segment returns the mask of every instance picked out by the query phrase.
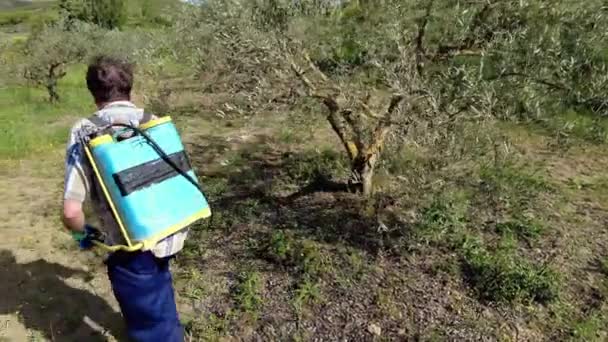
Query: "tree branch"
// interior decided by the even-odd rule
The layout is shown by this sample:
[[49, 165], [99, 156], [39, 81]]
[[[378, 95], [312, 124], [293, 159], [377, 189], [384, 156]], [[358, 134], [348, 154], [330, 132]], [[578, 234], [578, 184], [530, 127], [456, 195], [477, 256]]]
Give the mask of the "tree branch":
[[360, 154], [358, 150], [357, 145], [353, 140], [348, 138], [347, 130], [342, 121], [339, 112], [336, 110], [332, 110], [329, 105], [330, 111], [327, 118], [331, 126], [334, 131], [338, 136], [343, 144], [346, 150], [352, 163]]
[[354, 113], [350, 110], [343, 110], [341, 113], [342, 115], [350, 126], [353, 132], [354, 137], [353, 137], [356, 149], [358, 149], [354, 155], [355, 159], [359, 154], [359, 153], [363, 151], [364, 147], [363, 143], [364, 135], [364, 129], [362, 126], [362, 120], [361, 116]]
[[460, 55], [479, 55], [480, 52], [472, 50], [476, 42], [475, 36], [475, 31], [483, 25], [485, 24], [493, 4], [489, 2], [485, 4], [483, 8], [476, 13], [472, 20], [467, 32], [467, 36], [460, 44], [452, 45], [440, 45], [435, 55], [430, 57], [435, 60]]
[[[308, 95], [315, 98], [320, 99], [329, 111], [327, 118], [332, 128], [340, 139], [349, 155], [351, 161], [355, 160], [359, 154], [359, 146], [360, 142], [356, 139], [350, 139], [349, 136], [348, 131], [343, 122], [341, 116], [344, 111], [340, 112], [340, 106], [336, 98], [336, 95], [324, 95], [318, 92], [314, 85], [306, 76], [304, 72], [301, 68], [299, 68], [291, 56], [287, 56], [291, 69], [305, 86], [307, 90]], [[311, 62], [306, 53], [305, 57], [309, 62], [311, 70], [315, 70], [319, 75], [323, 75], [323, 80], [328, 82], [328, 78]], [[331, 89], [336, 89], [336, 87], [332, 87]]]
[[518, 72], [509, 72], [505, 73], [502, 73], [494, 77], [485, 79], [487, 81], [492, 81], [504, 78], [519, 77], [527, 79], [539, 84], [544, 85], [554, 90], [571, 91], [571, 89], [562, 84], [560, 84], [547, 80], [538, 78], [525, 74]]
[[429, 0], [425, 9], [425, 14], [418, 28], [418, 32], [415, 40], [416, 62], [416, 66], [418, 74], [421, 75], [423, 71], [424, 64], [423, 59], [426, 54], [426, 50], [424, 46], [424, 38], [428, 24], [431, 13], [432, 7], [434, 3], [434, 0]]
[[384, 142], [392, 124], [392, 117], [396, 109], [405, 98], [405, 96], [401, 94], [394, 94], [392, 97], [386, 112], [382, 119], [378, 123], [372, 135], [371, 143], [370, 144], [365, 151], [365, 157], [368, 159], [378, 154], [382, 149]]

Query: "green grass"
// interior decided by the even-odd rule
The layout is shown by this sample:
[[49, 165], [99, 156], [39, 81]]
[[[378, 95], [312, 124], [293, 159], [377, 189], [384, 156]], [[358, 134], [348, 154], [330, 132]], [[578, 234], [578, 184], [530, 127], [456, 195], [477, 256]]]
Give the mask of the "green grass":
[[305, 306], [307, 305], [318, 303], [322, 300], [322, 293], [319, 284], [315, 279], [305, 278], [297, 284], [292, 302], [297, 314], [300, 315]]
[[32, 4], [15, 7], [5, 3], [0, 3], [0, 26], [12, 26], [22, 24], [31, 24], [53, 18], [56, 16], [56, 11], [54, 7], [55, 1], [34, 1]]
[[[337, 271], [330, 268], [330, 262], [322, 251], [320, 245], [315, 241], [304, 239], [298, 239], [290, 233], [279, 230], [270, 235], [258, 253], [268, 260], [278, 264], [288, 269], [294, 276], [295, 280], [293, 296], [290, 302], [299, 318], [302, 315], [306, 306], [307, 305], [319, 303], [323, 300], [323, 294], [320, 283], [322, 276], [329, 274], [333, 274]], [[362, 263], [362, 260], [355, 260], [354, 263]]]
[[244, 271], [237, 275], [237, 282], [233, 292], [233, 297], [237, 307], [242, 311], [251, 315], [255, 318], [257, 318], [257, 314], [262, 304], [262, 299], [261, 295], [262, 283], [260, 272], [248, 271]]
[[480, 178], [485, 181], [494, 185], [499, 189], [504, 190], [511, 190], [516, 191], [524, 195], [533, 195], [541, 191], [549, 190], [551, 186], [539, 173], [526, 170], [525, 166], [519, 165], [508, 165], [500, 165], [498, 168], [487, 166], [482, 167], [480, 171]]
[[600, 270], [604, 275], [608, 277], [608, 257], [604, 257], [604, 258], [600, 260]]
[[441, 196], [436, 197], [428, 206], [422, 208], [420, 221], [417, 226], [414, 232], [414, 240], [419, 243], [428, 244], [453, 244], [455, 239], [462, 233], [466, 225], [466, 213], [468, 206], [467, 193], [455, 191], [455, 192], [446, 193]]
[[317, 278], [328, 271], [328, 264], [324, 257], [320, 247], [318, 243], [314, 241], [305, 239], [298, 239], [288, 232], [278, 230], [269, 236], [267, 241], [263, 244], [259, 252], [268, 260], [287, 267], [291, 267], [303, 276]]
[[266, 247], [265, 254], [273, 260], [277, 262], [283, 263], [287, 263], [293, 255], [295, 246], [294, 245], [295, 243], [292, 237], [288, 234], [281, 230], [278, 230], [273, 233], [270, 238]]
[[534, 221], [520, 218], [497, 225], [497, 246], [484, 240], [480, 232], [469, 227], [467, 193], [455, 191], [438, 196], [427, 207], [422, 209], [420, 219], [410, 243], [412, 242], [442, 246], [452, 249], [463, 262], [460, 270], [453, 266], [454, 260], [443, 260], [434, 267], [435, 274], [461, 275], [466, 279], [478, 297], [486, 301], [507, 303], [532, 301], [547, 302], [557, 299], [558, 283], [557, 275], [548, 267], [538, 265], [517, 253], [517, 238], [532, 239], [537, 238], [543, 231], [542, 226]]
[[222, 316], [211, 314], [204, 319], [197, 317], [188, 317], [183, 319], [182, 322], [184, 326], [186, 336], [191, 339], [188, 341], [219, 341], [226, 333], [230, 327], [231, 320], [234, 314], [229, 311], [226, 315]]
[[321, 176], [343, 178], [348, 174], [348, 163], [343, 153], [330, 149], [322, 150], [308, 150], [300, 154], [294, 154], [287, 158], [283, 170], [294, 183], [305, 184], [314, 181], [317, 176]]
[[594, 114], [581, 113], [573, 110], [568, 110], [553, 117], [549, 120], [547, 122], [553, 129], [578, 138], [603, 143], [608, 142], [608, 119]]
[[[595, 312], [587, 318], [583, 320], [577, 322], [574, 326], [571, 333], [572, 336], [570, 340], [573, 341], [583, 341], [596, 342], [605, 341], [604, 339], [608, 332], [606, 328], [608, 324], [608, 314], [599, 312]], [[600, 336], [600, 331], [604, 333], [603, 338], [601, 334]]]
[[[59, 82], [59, 90], [62, 100], [56, 104], [48, 103], [46, 90], [21, 86], [8, 87], [0, 89], [0, 119], [2, 134], [0, 134], [0, 158], [7, 159], [14, 159], [25, 158], [32, 155], [55, 149], [67, 143], [69, 129], [79, 117], [87, 117], [96, 110], [84, 83], [84, 70], [82, 66], [71, 68], [67, 76]], [[66, 120], [71, 117], [75, 120]]]
[[461, 248], [463, 253], [466, 272], [470, 282], [479, 297], [485, 300], [498, 302], [533, 301], [544, 303], [556, 299], [558, 292], [558, 275], [547, 267], [537, 265], [516, 254], [512, 247], [512, 242], [509, 241], [494, 251], [490, 251], [484, 247], [480, 240], [474, 238], [464, 242]]
[[515, 217], [514, 219], [496, 224], [496, 229], [498, 233], [503, 234], [515, 234], [518, 238], [526, 240], [532, 240], [536, 239], [541, 236], [545, 229], [541, 223], [534, 220], [523, 217]]

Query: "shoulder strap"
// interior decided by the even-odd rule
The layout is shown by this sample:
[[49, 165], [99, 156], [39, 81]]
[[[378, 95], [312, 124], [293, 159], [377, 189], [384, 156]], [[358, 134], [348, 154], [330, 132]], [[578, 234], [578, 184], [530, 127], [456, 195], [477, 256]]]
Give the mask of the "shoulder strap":
[[141, 124], [140, 125], [148, 122], [152, 120], [153, 116], [154, 115], [148, 112], [144, 112], [142, 119], [139, 124]]

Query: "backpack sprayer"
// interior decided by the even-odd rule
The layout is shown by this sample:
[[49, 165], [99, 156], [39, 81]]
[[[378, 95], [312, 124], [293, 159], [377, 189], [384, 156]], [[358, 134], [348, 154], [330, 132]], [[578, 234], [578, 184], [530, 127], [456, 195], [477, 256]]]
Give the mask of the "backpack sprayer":
[[152, 248], [160, 241], [201, 219], [210, 217], [211, 213], [208, 203], [194, 173], [181, 141], [179, 134], [170, 117], [163, 117], [142, 124], [137, 127], [125, 124], [111, 124], [104, 128], [121, 127], [134, 133], [132, 137], [122, 140], [118, 139], [120, 133], [106, 134], [97, 133], [82, 139], [82, 146], [114, 218], [124, 238], [126, 245], [107, 246], [99, 239], [94, 239], [92, 243], [109, 251], [123, 250], [127, 251], [148, 250]]

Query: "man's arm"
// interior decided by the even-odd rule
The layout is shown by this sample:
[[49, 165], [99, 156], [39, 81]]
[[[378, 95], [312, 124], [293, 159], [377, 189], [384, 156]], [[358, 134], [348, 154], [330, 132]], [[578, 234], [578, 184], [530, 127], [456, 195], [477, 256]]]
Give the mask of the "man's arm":
[[70, 199], [65, 199], [63, 203], [63, 209], [62, 220], [65, 227], [73, 232], [84, 232], [85, 218], [82, 202], [76, 200]]
[[62, 215], [61, 216], [64, 226], [72, 232], [83, 232], [86, 221], [83, 209], [83, 202], [85, 201], [89, 187], [88, 181], [84, 167], [84, 155], [82, 147], [77, 138], [79, 128], [77, 124], [72, 130], [66, 153], [66, 165]]

